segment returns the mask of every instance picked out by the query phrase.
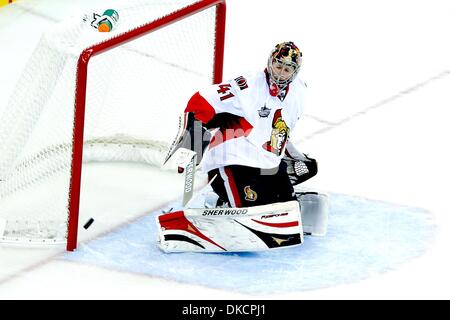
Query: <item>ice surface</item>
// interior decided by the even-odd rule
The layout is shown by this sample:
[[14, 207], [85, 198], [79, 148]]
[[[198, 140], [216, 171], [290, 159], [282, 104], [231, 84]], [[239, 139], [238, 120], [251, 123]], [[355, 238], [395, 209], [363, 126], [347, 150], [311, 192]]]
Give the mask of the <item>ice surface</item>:
[[63, 259], [131, 273], [144, 274], [183, 282], [236, 291], [249, 294], [270, 294], [321, 288], [358, 281], [394, 268], [403, 263], [423, 253], [431, 245], [435, 228], [432, 215], [426, 210], [339, 194], [330, 194], [330, 212], [328, 233], [326, 237], [306, 237], [302, 246], [255, 253], [225, 253], [211, 254], [189, 253], [165, 254], [157, 247], [157, 234], [155, 218], [160, 213], [155, 212], [135, 222], [105, 236], [81, 246], [77, 252], [65, 255]]
[[[311, 1], [287, 0], [283, 2], [283, 16], [273, 13], [273, 0], [227, 0], [227, 19], [224, 78], [231, 78], [246, 70], [254, 70], [265, 64], [269, 50], [276, 41], [292, 40], [299, 43], [304, 53], [304, 64], [300, 74], [308, 84], [309, 94], [305, 117], [299, 127], [300, 147], [319, 160], [319, 175], [306, 184], [331, 191], [332, 207], [328, 236], [324, 238], [307, 238], [305, 244], [294, 251], [284, 250], [255, 255], [165, 255], [158, 251], [152, 231], [155, 213], [85, 246], [81, 246], [79, 251], [55, 261], [36, 249], [0, 248], [0, 298], [18, 297], [89, 298], [211, 298], [236, 297], [228, 291], [214, 291], [198, 285], [203, 281], [210, 287], [231, 288], [243, 292], [257, 292], [258, 287], [270, 292], [293, 290], [291, 295], [276, 294], [268, 298], [409, 299], [448, 299], [450, 280], [448, 186], [450, 154], [447, 147], [449, 132], [450, 81], [449, 2], [444, 0], [416, 1], [396, 1], [382, 0], [372, 4], [355, 0], [333, 1], [329, 0]], [[102, 0], [59, 1], [55, 0], [22, 1], [0, 8], [0, 111], [4, 107], [10, 92], [42, 31], [69, 16], [93, 11], [92, 6], [104, 5]], [[94, 232], [102, 223], [100, 218], [86, 232]], [[284, 29], [273, 27], [282, 18]], [[319, 135], [311, 135], [324, 128], [329, 130]], [[272, 279], [282, 279], [286, 288]], [[158, 280], [157, 274], [172, 281]], [[294, 291], [321, 287], [321, 290]], [[258, 15], [250, 15], [257, 5]], [[118, 1], [108, 1], [108, 5], [115, 6]], [[126, 190], [128, 196], [141, 197]], [[1, 277], [11, 274], [6, 283]], [[344, 123], [338, 121], [349, 118], [353, 119]], [[368, 199], [391, 201], [386, 203]], [[130, 215], [130, 207], [123, 214]], [[123, 207], [115, 206], [117, 212]]]

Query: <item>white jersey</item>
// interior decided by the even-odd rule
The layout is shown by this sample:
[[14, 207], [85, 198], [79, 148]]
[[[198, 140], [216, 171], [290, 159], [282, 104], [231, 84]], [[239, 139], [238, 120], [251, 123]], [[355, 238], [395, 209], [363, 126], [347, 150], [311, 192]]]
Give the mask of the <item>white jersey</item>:
[[233, 124], [226, 127], [221, 127], [217, 130], [204, 154], [202, 162], [202, 169], [207, 172], [217, 168], [232, 165], [240, 165], [268, 169], [277, 167], [282, 159], [289, 136], [303, 112], [304, 97], [306, 86], [297, 76], [284, 93], [284, 99], [272, 96], [270, 93], [265, 71], [245, 75], [220, 84], [207, 87], [194, 95], [189, 102], [186, 111], [193, 111], [196, 118], [205, 123], [223, 113], [231, 114], [239, 117]]

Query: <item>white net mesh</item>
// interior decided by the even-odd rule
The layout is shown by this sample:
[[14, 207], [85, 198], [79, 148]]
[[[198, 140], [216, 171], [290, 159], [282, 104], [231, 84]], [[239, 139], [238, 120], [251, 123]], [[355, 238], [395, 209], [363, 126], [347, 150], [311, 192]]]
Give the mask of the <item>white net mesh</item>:
[[[179, 1], [133, 1], [133, 5], [123, 8], [115, 8], [120, 14], [119, 24], [110, 33], [100, 33], [80, 18], [57, 25], [53, 30], [43, 35], [23, 73], [0, 120], [0, 241], [50, 242], [65, 242], [67, 229], [69, 186], [70, 182], [77, 64], [78, 57], [84, 49], [107, 40], [195, 2]], [[215, 33], [215, 6], [180, 20], [168, 26], [95, 56], [89, 61], [86, 100], [86, 109], [84, 133], [84, 161], [137, 161], [160, 165], [170, 144], [178, 129], [178, 115], [182, 113], [188, 99], [200, 86], [212, 83]]]

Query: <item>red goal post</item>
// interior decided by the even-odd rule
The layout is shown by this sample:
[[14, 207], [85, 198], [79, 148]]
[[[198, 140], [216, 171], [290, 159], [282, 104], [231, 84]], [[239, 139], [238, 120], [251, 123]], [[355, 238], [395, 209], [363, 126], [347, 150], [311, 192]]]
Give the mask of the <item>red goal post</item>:
[[222, 81], [223, 69], [225, 31], [226, 11], [226, 5], [225, 0], [202, 0], [172, 13], [166, 16], [104, 42], [93, 46], [84, 50], [81, 54], [78, 60], [77, 73], [77, 88], [75, 102], [75, 109], [74, 136], [72, 168], [70, 187], [69, 216], [67, 242], [67, 250], [72, 251], [76, 249], [77, 245], [77, 237], [80, 194], [81, 175], [83, 151], [83, 137], [86, 93], [86, 89], [88, 69], [88, 65], [90, 58], [103, 52], [131, 41], [146, 34], [157, 30], [189, 16], [216, 5], [216, 35], [213, 78], [215, 83], [219, 83]]
[[[222, 82], [226, 10], [225, 0], [174, 0], [163, 2], [133, 0], [126, 3], [124, 8], [116, 8], [120, 16], [119, 25], [109, 33], [99, 33], [87, 23], [81, 23], [81, 16], [74, 21], [66, 21], [44, 34], [30, 58], [6, 107], [0, 115], [0, 238], [0, 243], [39, 244], [65, 243], [67, 251], [72, 251], [77, 248], [79, 224], [82, 169], [86, 161], [111, 161], [144, 162], [158, 167], [176, 133], [178, 109], [183, 108], [188, 94], [194, 94], [199, 85]], [[168, 124], [162, 128], [159, 123], [161, 117], [167, 117]], [[119, 150], [119, 154], [109, 154], [117, 151], [117, 146], [130, 146]], [[139, 147], [150, 154], [140, 154]], [[102, 152], [98, 159], [94, 151]], [[158, 157], [151, 158], [156, 151]]]

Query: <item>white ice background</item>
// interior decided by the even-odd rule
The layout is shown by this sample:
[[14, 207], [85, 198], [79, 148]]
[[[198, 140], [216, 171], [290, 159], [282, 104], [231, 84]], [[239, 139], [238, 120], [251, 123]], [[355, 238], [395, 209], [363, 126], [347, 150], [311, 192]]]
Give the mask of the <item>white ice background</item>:
[[[268, 294], [282, 293], [333, 286], [343, 283], [353, 282], [393, 268], [423, 253], [432, 242], [435, 230], [430, 214], [423, 210], [344, 195], [330, 194], [330, 226], [326, 237], [306, 237], [303, 245], [299, 247], [286, 248], [264, 252], [225, 253], [204, 254], [194, 253], [164, 253], [157, 247], [157, 232], [155, 218], [159, 213], [151, 214], [98, 239], [81, 246], [77, 252], [65, 255], [62, 259], [100, 266], [104, 268], [149, 275], [178, 281], [184, 283], [198, 284], [215, 288], [227, 289], [257, 296]], [[175, 203], [171, 206], [176, 210], [181, 208], [179, 204]]]
[[[189, 254], [166, 255], [157, 250], [153, 221], [160, 208], [171, 205], [179, 195], [171, 190], [171, 183], [162, 174], [135, 166], [109, 181], [104, 177], [122, 168], [118, 165], [110, 164], [94, 172], [98, 164], [89, 165], [83, 173], [100, 183], [105, 192], [100, 195], [84, 193], [86, 217], [96, 214], [98, 204], [107, 205], [116, 229], [103, 228], [103, 219], [97, 219], [89, 230], [96, 233], [93, 240], [83, 242], [77, 252], [67, 254], [60, 248], [47, 249], [0, 246], [0, 299], [27, 298], [214, 299], [251, 297], [301, 299], [369, 298], [386, 299], [405, 298], [448, 299], [450, 225], [447, 200], [450, 158], [448, 150], [450, 94], [450, 2], [441, 0], [421, 1], [304, 1], [228, 0], [224, 79], [233, 78], [243, 71], [263, 68], [273, 43], [288, 40], [298, 43], [304, 53], [304, 63], [300, 75], [308, 84], [309, 92], [305, 114], [294, 137], [300, 149], [319, 160], [319, 175], [303, 186], [329, 192], [331, 203], [329, 234], [323, 238], [307, 237], [302, 247], [263, 253], [193, 255]], [[68, 17], [89, 11], [102, 1], [21, 0], [0, 9], [0, 113], [4, 107], [21, 71], [43, 31]], [[130, 186], [138, 186], [138, 191], [130, 192]], [[121, 4], [116, 0], [108, 5]]]

